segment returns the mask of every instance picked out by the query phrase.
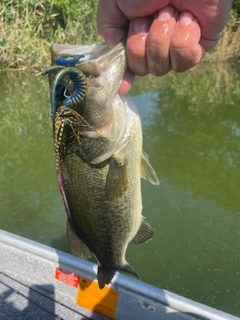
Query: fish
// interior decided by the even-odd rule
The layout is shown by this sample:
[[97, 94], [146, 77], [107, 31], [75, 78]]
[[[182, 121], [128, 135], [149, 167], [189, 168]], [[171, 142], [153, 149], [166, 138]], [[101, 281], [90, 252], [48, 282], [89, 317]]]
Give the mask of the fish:
[[96, 259], [98, 264], [97, 279], [100, 290], [110, 283], [117, 271], [122, 271], [138, 277], [137, 273], [127, 261], [125, 256], [129, 243], [140, 244], [150, 241], [154, 236], [154, 231], [142, 215], [141, 178], [148, 179], [153, 185], [158, 185], [159, 181], [154, 170], [150, 164], [147, 154], [142, 150], [142, 133], [140, 116], [134, 103], [128, 98], [117, 94], [127, 66], [125, 46], [123, 40], [111, 49], [105, 44], [83, 45], [65, 45], [55, 44], [50, 47], [52, 64], [49, 68], [45, 68], [42, 74], [49, 74], [54, 141], [58, 183], [67, 214], [66, 234], [70, 252], [79, 257], [86, 259], [93, 255]]

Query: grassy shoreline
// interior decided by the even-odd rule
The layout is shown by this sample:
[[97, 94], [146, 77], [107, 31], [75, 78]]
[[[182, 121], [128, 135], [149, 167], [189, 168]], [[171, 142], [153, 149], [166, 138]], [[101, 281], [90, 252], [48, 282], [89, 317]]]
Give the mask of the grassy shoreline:
[[[96, 15], [98, 2], [95, 0], [87, 0], [75, 2], [72, 0], [44, 0], [40, 1], [32, 0], [16, 0], [12, 1], [2, 0], [0, 6], [0, 70], [21, 70], [32, 69], [40, 65], [49, 64], [49, 48], [52, 43], [73, 43], [84, 44], [96, 42], [102, 41], [97, 32], [96, 21]], [[239, 60], [240, 44], [240, 10], [238, 3], [233, 9], [229, 21], [217, 46], [209, 53], [204, 58], [205, 61], [214, 61]]]
[[38, 0], [14, 0], [12, 1], [2, 0], [0, 6], [0, 69], [14, 69], [23, 70], [44, 64], [49, 63], [49, 48], [52, 43], [91, 43], [100, 41], [97, 31], [96, 22], [96, 15], [98, 2], [95, 0], [83, 0], [76, 3], [72, 0]]

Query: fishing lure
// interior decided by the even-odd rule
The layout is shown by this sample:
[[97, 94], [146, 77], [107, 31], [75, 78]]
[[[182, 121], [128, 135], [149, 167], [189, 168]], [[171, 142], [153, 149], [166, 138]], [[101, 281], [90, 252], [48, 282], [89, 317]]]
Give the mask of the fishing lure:
[[[82, 127], [82, 122], [84, 122], [80, 114], [70, 108], [82, 101], [86, 94], [87, 84], [85, 75], [77, 68], [75, 66], [84, 55], [77, 55], [61, 54], [56, 59], [54, 65], [41, 67], [40, 72], [36, 75], [46, 75], [50, 73], [55, 73], [51, 87], [51, 99], [52, 117], [54, 136], [54, 146], [57, 172], [59, 175], [60, 169], [60, 160], [66, 153], [69, 146], [76, 141], [80, 144], [80, 131]], [[66, 94], [70, 80], [73, 85], [73, 92], [69, 97]], [[67, 85], [63, 85], [62, 81], [64, 78], [68, 79]], [[61, 101], [60, 105], [56, 105], [58, 101]]]
[[[84, 55], [72, 55], [62, 54], [57, 57], [55, 61], [55, 65], [42, 67], [38, 75], [45, 75], [54, 72], [58, 71], [55, 75], [51, 87], [51, 96], [52, 118], [52, 122], [55, 123], [57, 108], [57, 101], [60, 96], [64, 94], [65, 98], [61, 103], [63, 107], [67, 107], [71, 108], [72, 106], [76, 105], [85, 98], [87, 85], [85, 75], [78, 69], [74, 67]], [[67, 87], [61, 84], [61, 81], [67, 77], [72, 81], [74, 90], [70, 96], [66, 96]]]
[[59, 172], [59, 163], [61, 158], [65, 155], [67, 150], [67, 146], [71, 145], [76, 139], [80, 145], [80, 130], [82, 127], [82, 119], [80, 115], [75, 111], [67, 107], [60, 107], [56, 114], [54, 134], [54, 147], [56, 160], [56, 164], [57, 172]]

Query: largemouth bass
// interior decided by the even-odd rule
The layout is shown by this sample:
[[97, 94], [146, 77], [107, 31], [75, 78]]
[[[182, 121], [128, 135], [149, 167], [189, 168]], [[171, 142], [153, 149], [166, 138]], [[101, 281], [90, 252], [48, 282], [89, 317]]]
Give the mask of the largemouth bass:
[[124, 45], [120, 43], [110, 50], [105, 44], [88, 46], [60, 45], [55, 44], [51, 47], [52, 61], [52, 66], [43, 70], [42, 74], [50, 73], [52, 113], [55, 151], [56, 157], [58, 182], [68, 216], [67, 221], [67, 237], [70, 250], [73, 254], [83, 258], [89, 258], [93, 253], [98, 263], [98, 272], [97, 276], [100, 290], [110, 282], [117, 271], [121, 270], [137, 276], [137, 274], [126, 260], [125, 255], [129, 243], [141, 244], [151, 240], [154, 235], [154, 231], [144, 219], [142, 215], [142, 202], [140, 181], [142, 177], [154, 184], [159, 184], [156, 174], [149, 163], [147, 155], [142, 151], [142, 135], [140, 118], [136, 108], [132, 101], [118, 94], [119, 87], [126, 68], [126, 61]]

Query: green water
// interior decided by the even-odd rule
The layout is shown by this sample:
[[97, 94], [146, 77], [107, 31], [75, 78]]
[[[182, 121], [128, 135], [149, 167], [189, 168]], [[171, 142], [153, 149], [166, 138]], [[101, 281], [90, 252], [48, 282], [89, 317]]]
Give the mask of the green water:
[[[240, 316], [240, 74], [240, 66], [227, 64], [206, 66], [202, 63], [200, 67], [183, 74], [171, 74], [160, 79], [147, 78], [137, 79], [133, 89], [129, 94], [138, 107], [142, 118], [145, 151], [149, 154], [150, 160], [156, 171], [161, 183], [159, 187], [153, 186], [143, 180], [143, 214], [156, 231], [156, 237], [149, 243], [139, 246], [130, 245], [127, 254], [127, 258], [142, 280], [224, 311]], [[49, 109], [47, 78], [35, 77], [32, 73], [0, 73], [0, 80], [0, 156], [0, 228], [54, 247], [66, 251], [65, 226], [66, 216], [56, 181], [53, 145], [51, 134], [50, 121], [47, 123]]]

